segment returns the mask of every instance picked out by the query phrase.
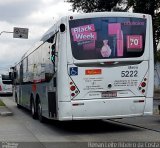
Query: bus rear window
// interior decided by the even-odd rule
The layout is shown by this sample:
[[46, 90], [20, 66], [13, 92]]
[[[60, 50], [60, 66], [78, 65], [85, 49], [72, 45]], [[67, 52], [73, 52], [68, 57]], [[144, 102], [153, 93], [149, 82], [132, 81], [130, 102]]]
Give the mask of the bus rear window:
[[146, 19], [129, 17], [109, 17], [105, 18], [92, 18], [84, 19], [72, 20], [69, 22], [71, 43], [72, 53], [75, 59], [81, 60], [96, 59], [122, 58], [127, 58], [138, 57], [142, 56], [145, 47], [146, 25]]

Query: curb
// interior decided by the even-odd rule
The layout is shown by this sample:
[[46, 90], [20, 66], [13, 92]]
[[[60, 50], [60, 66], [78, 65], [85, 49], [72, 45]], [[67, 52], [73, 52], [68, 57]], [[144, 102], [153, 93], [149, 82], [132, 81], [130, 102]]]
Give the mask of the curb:
[[0, 112], [0, 116], [12, 116], [14, 114], [11, 112]]
[[156, 115], [160, 115], [159, 111], [156, 107], [153, 111], [153, 114]]
[[2, 107], [1, 105], [0, 110], [0, 116], [12, 116], [14, 114], [10, 111], [9, 110], [6, 106], [4, 106]]
[[153, 107], [153, 114], [158, 115], [160, 115], [160, 106], [155, 106], [157, 107]]

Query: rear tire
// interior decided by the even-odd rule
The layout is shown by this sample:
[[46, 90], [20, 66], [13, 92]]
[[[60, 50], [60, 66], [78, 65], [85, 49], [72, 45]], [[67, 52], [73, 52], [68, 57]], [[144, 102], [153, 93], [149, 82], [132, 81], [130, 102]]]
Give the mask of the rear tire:
[[17, 108], [20, 109], [22, 107], [18, 104], [17, 103]]
[[41, 103], [38, 99], [37, 110], [38, 114], [38, 118], [41, 123], [44, 123], [45, 122], [45, 118], [42, 116], [42, 108]]
[[17, 108], [20, 109], [21, 107], [19, 103], [18, 105], [18, 101], [17, 94], [15, 94], [15, 101], [17, 105]]
[[32, 98], [31, 103], [31, 111], [32, 117], [33, 119], [37, 119], [37, 114], [34, 101]]

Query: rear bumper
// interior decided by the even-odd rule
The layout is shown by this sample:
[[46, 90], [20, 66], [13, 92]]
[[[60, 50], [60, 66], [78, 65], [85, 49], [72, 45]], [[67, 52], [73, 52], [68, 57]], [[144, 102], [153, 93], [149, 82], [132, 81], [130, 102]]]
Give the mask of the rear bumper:
[[79, 100], [68, 102], [60, 102], [59, 104], [59, 108], [58, 119], [61, 120], [78, 120], [97, 119], [103, 119], [122, 118], [131, 117], [148, 115], [152, 115], [153, 111], [153, 99], [151, 98], [137, 97], [133, 97], [135, 98], [123, 98], [105, 99], [85, 100]]

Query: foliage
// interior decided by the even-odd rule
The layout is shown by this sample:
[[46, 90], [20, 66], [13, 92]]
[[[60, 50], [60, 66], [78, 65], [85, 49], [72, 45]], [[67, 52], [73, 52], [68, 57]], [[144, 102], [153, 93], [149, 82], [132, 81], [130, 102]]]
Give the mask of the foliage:
[[111, 11], [113, 7], [115, 7], [117, 4], [119, 0], [67, 0], [66, 2], [72, 3], [72, 10], [75, 11], [81, 11], [81, 10], [86, 13], [90, 12], [105, 11]]
[[5, 105], [1, 99], [0, 102], [0, 106], [5, 106]]

